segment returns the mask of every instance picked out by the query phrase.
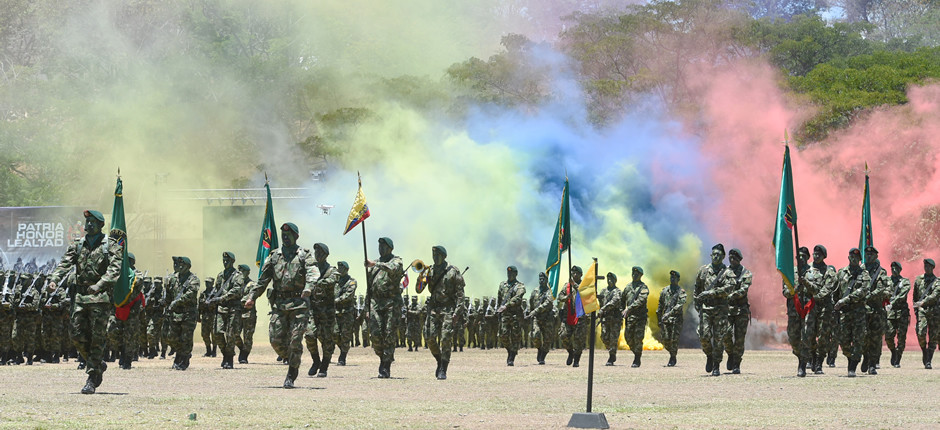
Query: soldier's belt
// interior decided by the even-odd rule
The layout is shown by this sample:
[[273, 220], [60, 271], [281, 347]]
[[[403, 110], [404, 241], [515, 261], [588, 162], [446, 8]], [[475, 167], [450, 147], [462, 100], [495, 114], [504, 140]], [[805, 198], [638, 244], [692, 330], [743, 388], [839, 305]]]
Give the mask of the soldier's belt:
[[292, 291], [288, 292], [282, 291], [276, 291], [271, 295], [275, 299], [294, 299], [301, 298], [302, 291]]

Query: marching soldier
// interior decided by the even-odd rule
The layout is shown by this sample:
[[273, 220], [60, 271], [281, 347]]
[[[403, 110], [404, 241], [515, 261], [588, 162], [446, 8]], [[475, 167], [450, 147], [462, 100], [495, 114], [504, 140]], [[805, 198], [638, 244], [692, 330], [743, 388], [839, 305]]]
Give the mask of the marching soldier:
[[533, 333], [532, 337], [533, 341], [533, 346], [538, 350], [537, 357], [537, 364], [544, 365], [547, 354], [551, 349], [554, 343], [556, 333], [558, 333], [558, 326], [556, 322], [555, 302], [548, 284], [548, 280], [547, 275], [543, 272], [539, 272], [539, 291], [533, 291], [534, 300], [532, 300], [530, 315], [534, 322]]
[[169, 285], [167, 297], [170, 301], [167, 307], [168, 332], [167, 337], [170, 346], [175, 353], [173, 369], [184, 371], [189, 368], [193, 345], [193, 337], [195, 333], [196, 322], [198, 315], [198, 299], [199, 279], [191, 270], [192, 262], [187, 256], [175, 257], [174, 267], [178, 269], [173, 282]]
[[683, 309], [687, 299], [687, 294], [683, 288], [678, 284], [681, 275], [673, 269], [670, 273], [670, 285], [664, 288], [660, 294], [659, 303], [657, 310], [657, 318], [664, 349], [670, 353], [670, 358], [667, 363], [667, 367], [672, 367], [676, 365], [676, 358], [678, 347], [678, 342], [682, 327], [683, 319]]
[[558, 301], [563, 304], [563, 309], [565, 317], [561, 330], [559, 332], [563, 346], [569, 354], [565, 364], [574, 367], [579, 367], [580, 357], [585, 345], [588, 327], [588, 318], [578, 318], [575, 306], [575, 301], [582, 275], [582, 269], [578, 266], [572, 266], [570, 275], [571, 277], [567, 284], [559, 292], [558, 297]]
[[816, 374], [823, 374], [822, 365], [824, 358], [830, 367], [834, 367], [836, 351], [838, 347], [838, 318], [833, 307], [837, 296], [836, 287], [837, 271], [833, 266], [826, 264], [827, 250], [823, 245], [815, 245], [813, 252], [813, 261], [811, 271], [819, 272], [818, 289], [813, 299], [815, 304], [807, 317], [807, 323], [815, 337], [810, 343], [813, 354], [812, 371]]
[[940, 328], [940, 289], [936, 285], [936, 277], [933, 272], [936, 266], [933, 259], [924, 259], [924, 274], [917, 277], [914, 284], [913, 303], [917, 318], [915, 330], [922, 352], [923, 363], [926, 369], [932, 369], [932, 357], [937, 347], [938, 341], [936, 337]]
[[340, 349], [340, 355], [337, 362], [338, 366], [345, 366], [348, 352], [352, 344], [355, 330], [356, 308], [356, 297], [357, 281], [349, 276], [349, 268], [348, 263], [344, 261], [337, 262], [338, 278], [335, 288], [336, 325], [334, 330], [336, 342]]
[[429, 269], [427, 284], [427, 288], [430, 294], [426, 304], [427, 314], [427, 320], [425, 335], [425, 342], [437, 362], [436, 378], [440, 380], [445, 380], [451, 354], [451, 348], [453, 340], [454, 321], [464, 312], [459, 305], [463, 302], [465, 282], [458, 268], [446, 262], [447, 252], [443, 246], [438, 245], [431, 248], [434, 263]]
[[[797, 253], [798, 269], [798, 281], [792, 292], [787, 284], [782, 282], [782, 292], [786, 300], [786, 306], [788, 319], [787, 332], [792, 352], [798, 359], [797, 377], [805, 377], [807, 362], [812, 360], [812, 352], [811, 341], [815, 336], [807, 314], [805, 310], [819, 290], [820, 276], [819, 271], [808, 266], [809, 250], [805, 247], [800, 247]], [[729, 346], [729, 362], [733, 361], [732, 350]]]
[[272, 347], [279, 356], [287, 360], [289, 368], [283, 386], [286, 390], [294, 388], [294, 381], [298, 375], [303, 351], [303, 339], [308, 320], [309, 298], [313, 291], [314, 283], [320, 276], [316, 260], [310, 251], [299, 247], [296, 242], [299, 236], [299, 229], [294, 223], [286, 223], [281, 226], [281, 249], [272, 250], [262, 267], [260, 277], [244, 306], [248, 309], [254, 307], [255, 301], [267, 290], [268, 284], [273, 283], [270, 302], [272, 307], [271, 322], [269, 326], [269, 337]]
[[222, 369], [233, 369], [236, 339], [241, 333], [241, 316], [243, 307], [241, 303], [241, 299], [245, 292], [245, 277], [234, 268], [235, 254], [227, 251], [222, 253], [223, 270], [215, 278], [212, 294], [207, 301], [209, 307], [214, 307], [216, 316], [213, 334], [213, 342], [221, 350], [223, 357], [221, 365]]
[[418, 301], [418, 296], [412, 296], [410, 305], [407, 307], [406, 316], [406, 334], [409, 352], [418, 350], [421, 345], [422, 334], [421, 331], [422, 329], [421, 318], [422, 311], [421, 306]]
[[209, 299], [215, 295], [214, 284], [215, 286], [215, 279], [211, 277], [204, 278], [205, 288], [199, 295], [198, 300], [198, 313], [197, 320], [201, 325], [200, 332], [206, 348], [206, 351], [203, 357], [215, 357], [217, 353], [217, 344], [213, 344], [213, 336], [214, 326], [216, 319], [215, 306], [209, 304]]
[[[339, 275], [335, 267], [329, 264], [326, 259], [329, 255], [329, 248], [324, 243], [316, 243], [313, 248], [319, 275], [314, 282], [310, 306], [310, 316], [304, 337], [313, 361], [312, 367], [307, 371], [309, 376], [326, 377], [331, 358], [335, 347], [334, 333], [333, 331], [336, 324], [335, 313], [335, 290]], [[322, 361], [318, 353], [318, 342], [322, 351]]]
[[907, 332], [910, 322], [910, 310], [907, 301], [907, 296], [911, 289], [911, 285], [909, 280], [901, 276], [902, 266], [896, 261], [891, 263], [891, 271], [889, 303], [886, 308], [887, 314], [887, 330], [885, 334], [886, 343], [891, 353], [891, 365], [896, 368], [900, 368], [900, 361], [906, 345]]
[[120, 275], [124, 242], [117, 237], [105, 237], [101, 230], [104, 225], [104, 217], [99, 211], [87, 210], [83, 212], [85, 217], [85, 237], [77, 240], [71, 244], [50, 279], [48, 285], [48, 291], [54, 292], [59, 283], [63, 282], [72, 267], [76, 267], [74, 289], [75, 301], [70, 318], [73, 341], [80, 355], [84, 358], [86, 373], [89, 377], [81, 391], [84, 394], [93, 394], [102, 381], [106, 365], [103, 360], [108, 317], [114, 310], [111, 300], [112, 290]]
[[147, 336], [148, 352], [147, 359], [154, 359], [161, 350], [161, 345], [163, 338], [163, 333], [165, 302], [165, 290], [163, 284], [164, 279], [161, 277], [153, 277], [151, 283], [151, 287], [150, 291], [147, 295], [147, 305], [146, 309], [147, 325]]
[[720, 366], [723, 356], [723, 342], [725, 333], [728, 328], [728, 285], [722, 281], [727, 268], [723, 262], [725, 255], [724, 247], [720, 243], [712, 246], [711, 263], [701, 267], [696, 278], [693, 297], [696, 308], [700, 316], [699, 335], [703, 351], [707, 355], [706, 372], [710, 372], [712, 376], [720, 376]]
[[849, 265], [841, 269], [837, 275], [838, 301], [834, 304], [834, 309], [840, 312], [840, 324], [842, 332], [840, 336], [842, 352], [848, 360], [848, 377], [855, 377], [857, 367], [863, 351], [863, 345], [867, 323], [866, 301], [871, 280], [869, 273], [860, 265], [861, 259], [861, 251], [853, 247], [849, 252]]
[[[747, 329], [751, 317], [748, 298], [748, 290], [752, 283], [752, 273], [742, 265], [743, 255], [739, 249], [733, 248], [728, 253], [730, 265], [723, 280], [727, 285], [729, 309], [728, 314], [729, 325], [725, 338], [725, 348], [728, 352], [727, 368], [734, 374], [740, 374], [740, 366], [744, 351], [744, 345]], [[808, 249], [804, 248], [808, 259]]]
[[469, 307], [470, 306], [469, 297], [465, 296], [463, 302], [457, 304], [462, 310], [457, 314], [458, 316], [454, 323], [454, 333], [453, 352], [462, 351], [464, 346], [466, 343], [466, 337], [465, 333], [466, 325], [468, 319]]
[[885, 309], [885, 303], [889, 296], [889, 288], [890, 280], [886, 270], [880, 266], [877, 249], [871, 246], [865, 248], [866, 258], [866, 268], [871, 278], [871, 282], [868, 286], [868, 296], [866, 302], [868, 308], [867, 315], [868, 320], [866, 334], [863, 347], [864, 355], [861, 371], [867, 372], [871, 375], [876, 375], [879, 365], [883, 341], [887, 323], [887, 313]]
[[620, 333], [624, 319], [621, 313], [623, 306], [620, 288], [616, 287], [617, 278], [614, 273], [608, 272], [605, 278], [607, 282], [607, 288], [598, 292], [598, 300], [601, 305], [598, 314], [601, 324], [601, 338], [609, 353], [609, 358], [605, 366], [613, 366], [616, 361], [616, 356], [619, 345]]
[[515, 266], [508, 266], [507, 271], [507, 280], [501, 283], [499, 288], [501, 306], [496, 310], [500, 317], [500, 342], [507, 351], [507, 366], [513, 366], [515, 358], [522, 343], [522, 332], [523, 328], [520, 323], [520, 317], [523, 312], [522, 306], [525, 295], [525, 285], [517, 279], [518, 271]]
[[636, 368], [640, 367], [643, 348], [643, 340], [648, 318], [648, 310], [647, 305], [649, 290], [645, 283], [641, 279], [644, 273], [643, 269], [635, 265], [632, 269], [632, 282], [625, 287], [622, 295], [623, 299], [624, 337], [627, 344], [634, 355], [634, 360], [630, 367]]
[[390, 367], [394, 359], [394, 354], [397, 343], [397, 336], [398, 326], [401, 320], [401, 310], [403, 305], [401, 293], [401, 280], [404, 274], [401, 258], [392, 254], [394, 247], [393, 241], [387, 237], [383, 237], [378, 240], [380, 257], [377, 261], [371, 260], [366, 260], [367, 275], [372, 279], [371, 286], [366, 296], [367, 320], [370, 329], [369, 338], [375, 353], [380, 359], [378, 378], [390, 378]]

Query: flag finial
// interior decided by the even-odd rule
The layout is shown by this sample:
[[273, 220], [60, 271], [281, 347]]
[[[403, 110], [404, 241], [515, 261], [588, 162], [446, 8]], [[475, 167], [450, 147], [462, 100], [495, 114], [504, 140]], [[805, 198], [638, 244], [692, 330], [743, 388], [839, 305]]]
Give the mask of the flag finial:
[[785, 146], [789, 146], [789, 142], [788, 133], [786, 129], [784, 131], [784, 140], [785, 141], [781, 142], [785, 144]]
[[120, 171], [120, 167], [118, 167], [117, 170], [117, 177], [120, 178], [121, 176]]
[[268, 176], [265, 170], [264, 174], [265, 178], [265, 184], [267, 185], [269, 183]]
[[870, 171], [869, 167], [866, 160], [865, 162], [865, 175], [869, 177]]

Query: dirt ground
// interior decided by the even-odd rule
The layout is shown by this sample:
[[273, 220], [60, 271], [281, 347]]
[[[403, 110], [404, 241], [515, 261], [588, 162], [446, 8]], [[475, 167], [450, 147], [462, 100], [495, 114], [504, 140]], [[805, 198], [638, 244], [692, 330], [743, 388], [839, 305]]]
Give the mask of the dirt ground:
[[[563, 428], [573, 413], [586, 411], [587, 351], [578, 369], [564, 366], [565, 352], [553, 350], [544, 366], [535, 365], [535, 350], [521, 351], [514, 367], [506, 367], [504, 350], [470, 350], [454, 353], [446, 382], [434, 379], [435, 362], [427, 349], [416, 352], [398, 349], [390, 380], [376, 379], [378, 362], [371, 349], [353, 348], [346, 367], [330, 366], [329, 378], [306, 377], [310, 357], [306, 357], [294, 391], [280, 388], [288, 367], [277, 363], [269, 345], [257, 345], [249, 364], [226, 370], [219, 369], [220, 358], [193, 358], [189, 371], [171, 371], [171, 359], [137, 361], [133, 370], [121, 370], [112, 364], [97, 395], [79, 395], [85, 377], [74, 362], [0, 367], [0, 427], [5, 428], [384, 428], [484, 428]], [[699, 350], [680, 350], [677, 368], [663, 367], [669, 355], [662, 351], [646, 351], [641, 368], [630, 368], [632, 353], [620, 350], [617, 366], [605, 367], [606, 352], [599, 351], [595, 358], [593, 411], [604, 413], [612, 428], [845, 428], [937, 428], [940, 424], [940, 370], [924, 370], [917, 350], [905, 355], [901, 369], [883, 368], [877, 376], [846, 377], [844, 356], [824, 375], [796, 378], [796, 359], [787, 351], [747, 351], [740, 375], [705, 376], [705, 357]]]

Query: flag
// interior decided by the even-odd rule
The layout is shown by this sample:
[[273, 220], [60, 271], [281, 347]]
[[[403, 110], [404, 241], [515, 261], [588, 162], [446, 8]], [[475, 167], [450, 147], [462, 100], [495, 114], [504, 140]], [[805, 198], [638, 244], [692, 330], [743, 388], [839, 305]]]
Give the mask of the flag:
[[121, 248], [122, 256], [121, 267], [119, 276], [112, 290], [112, 302], [115, 306], [120, 307], [128, 305], [133, 293], [136, 279], [136, 272], [131, 268], [127, 254], [127, 232], [122, 194], [123, 190], [122, 180], [119, 175], [116, 185], [110, 232], [109, 236], [116, 241]]
[[546, 264], [546, 273], [548, 276], [553, 296], [557, 298], [561, 258], [564, 253], [569, 250], [570, 244], [570, 228], [569, 205], [569, 184], [566, 176], [563, 192], [561, 206]]
[[[276, 231], [276, 223], [274, 217], [272, 199], [269, 185], [266, 181], [265, 186], [267, 196], [265, 214], [257, 251], [256, 260], [256, 264], [260, 269], [272, 250], [279, 247]], [[261, 274], [259, 270], [259, 279]]]
[[862, 219], [859, 246], [861, 253], [862, 260], [861, 263], [863, 267], [866, 263], [865, 256], [865, 249], [869, 246], [873, 246], [872, 225], [871, 221], [870, 198], [868, 167], [866, 162], [865, 166], [866, 170], [864, 191], [862, 211]]
[[363, 192], [362, 190], [361, 179], [359, 181], [359, 186], [355, 200], [347, 219], [346, 227], [344, 231], [344, 235], [350, 231], [371, 215]]
[[584, 314], [589, 314], [599, 309], [599, 304], [597, 298], [596, 278], [597, 262], [595, 259], [585, 273], [579, 286], [579, 293]]
[[576, 287], [573, 292], [571, 289], [572, 287], [570, 283], [566, 283], [566, 288], [568, 288], [569, 298], [571, 305], [567, 307], [566, 321], [568, 325], [573, 325], [577, 324], [579, 319], [585, 315], [585, 312], [579, 291]]
[[797, 214], [795, 200], [791, 165], [788, 145], [785, 150], [777, 216], [773, 241], [776, 259], [776, 266], [790, 292], [794, 294], [795, 276], [793, 231], [797, 223]]

